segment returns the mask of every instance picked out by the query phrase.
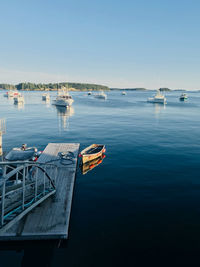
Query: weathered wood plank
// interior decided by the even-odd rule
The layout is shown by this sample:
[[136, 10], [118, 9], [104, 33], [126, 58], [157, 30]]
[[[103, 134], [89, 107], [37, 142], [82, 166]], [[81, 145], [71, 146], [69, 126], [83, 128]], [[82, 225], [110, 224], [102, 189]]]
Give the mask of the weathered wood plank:
[[[79, 153], [79, 144], [61, 143], [49, 143], [40, 157], [38, 161], [41, 163], [51, 162], [57, 166], [57, 177], [54, 177], [56, 181], [56, 194], [46, 200], [34, 209], [22, 219], [9, 229], [0, 236], [0, 240], [21, 240], [60, 239], [67, 238], [71, 208], [73, 192], [76, 170], [78, 151]], [[75, 156], [71, 165], [64, 165], [69, 162], [65, 160], [61, 161], [58, 155], [61, 152], [69, 152], [69, 151], [74, 153], [74, 157]], [[56, 173], [50, 170], [49, 170], [49, 173]]]

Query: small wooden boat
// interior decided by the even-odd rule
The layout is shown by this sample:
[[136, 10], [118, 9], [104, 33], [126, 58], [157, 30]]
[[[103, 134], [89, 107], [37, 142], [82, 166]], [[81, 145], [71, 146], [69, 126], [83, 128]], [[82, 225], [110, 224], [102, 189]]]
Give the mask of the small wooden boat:
[[104, 154], [106, 150], [105, 148], [105, 145], [97, 144], [92, 144], [92, 145], [86, 148], [80, 152], [79, 156], [82, 157], [82, 162], [83, 164], [87, 162], [95, 159], [101, 156], [102, 156], [103, 152]]

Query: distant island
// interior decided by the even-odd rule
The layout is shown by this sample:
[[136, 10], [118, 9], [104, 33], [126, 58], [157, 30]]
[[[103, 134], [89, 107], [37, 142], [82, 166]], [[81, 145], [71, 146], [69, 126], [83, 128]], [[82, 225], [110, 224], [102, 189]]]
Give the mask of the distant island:
[[[158, 89], [154, 89], [140, 88], [110, 88], [110, 90], [114, 90], [127, 91], [149, 91], [156, 90]], [[159, 88], [159, 90], [163, 92], [174, 91], [187, 91], [184, 89], [177, 89], [163, 88]]]
[[168, 91], [172, 91], [172, 89], [166, 88], [160, 88], [159, 90], [164, 92]]
[[[101, 90], [106, 91], [110, 90], [129, 91], [150, 91], [155, 90], [157, 89], [137, 88], [109, 88], [108, 86], [96, 84], [82, 83], [65, 82], [57, 83], [46, 83], [48, 84], [42, 83], [32, 83], [28, 82], [26, 83], [20, 83], [15, 85], [11, 84], [6, 84], [4, 83], [0, 84], [0, 90], [12, 90], [33, 91], [43, 91], [47, 90], [52, 91], [56, 91], [60, 88], [64, 87], [68, 88], [69, 91], [96, 91]], [[187, 91], [184, 89], [176, 89], [164, 88], [160, 88], [160, 91], [164, 92], [173, 91]]]
[[55, 91], [60, 88], [64, 87], [68, 88], [69, 91], [92, 91], [103, 90], [107, 91], [111, 89], [107, 86], [95, 84], [81, 83], [61, 82], [63, 83], [50, 83], [46, 84], [40, 83], [31, 83], [27, 82], [29, 83], [20, 83], [16, 85], [10, 84], [0, 84], [0, 89], [7, 90], [14, 90], [33, 91], [31, 90], [38, 91], [43, 91], [47, 90], [51, 91]]
[[148, 89], [145, 88], [110, 88], [110, 90], [122, 90], [135, 91], [143, 91]]

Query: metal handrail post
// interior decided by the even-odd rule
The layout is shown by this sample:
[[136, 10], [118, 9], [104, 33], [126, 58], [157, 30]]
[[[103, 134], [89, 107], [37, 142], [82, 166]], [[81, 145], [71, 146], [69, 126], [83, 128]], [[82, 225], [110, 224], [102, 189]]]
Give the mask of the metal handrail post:
[[55, 166], [55, 177], [54, 175], [55, 179], [55, 185], [57, 182], [57, 166]]
[[18, 185], [18, 177], [19, 173], [17, 171], [16, 178], [16, 182]]
[[43, 179], [44, 184], [43, 191], [43, 195], [45, 195], [45, 182], [46, 170], [46, 166], [44, 169], [43, 177], [44, 181]]
[[25, 196], [25, 180], [26, 170], [26, 166], [24, 166], [23, 171], [23, 189], [22, 202], [22, 210], [24, 210], [24, 206]]
[[37, 194], [37, 184], [38, 172], [38, 168], [36, 168], [35, 179], [35, 200], [36, 202]]
[[4, 221], [4, 210], [5, 196], [5, 181], [2, 186], [2, 196], [1, 211], [1, 224], [3, 227]]

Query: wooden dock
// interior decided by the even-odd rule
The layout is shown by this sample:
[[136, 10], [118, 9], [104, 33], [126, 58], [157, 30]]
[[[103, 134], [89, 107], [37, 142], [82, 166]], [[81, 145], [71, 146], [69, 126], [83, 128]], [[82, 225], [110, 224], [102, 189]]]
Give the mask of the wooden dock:
[[[37, 206], [21, 219], [18, 221], [11, 227], [3, 233], [0, 234], [0, 241], [19, 240], [36, 240], [59, 239], [67, 239], [73, 193], [77, 163], [77, 159], [79, 151], [79, 143], [49, 143], [42, 154], [38, 159], [38, 163], [43, 163], [52, 162], [56, 167], [56, 174], [53, 178], [56, 188], [56, 193]], [[64, 156], [60, 153], [67, 153], [69, 152], [73, 152], [69, 154], [74, 156], [72, 160], [60, 160], [60, 155]], [[47, 173], [48, 171], [48, 165], [47, 167]]]

